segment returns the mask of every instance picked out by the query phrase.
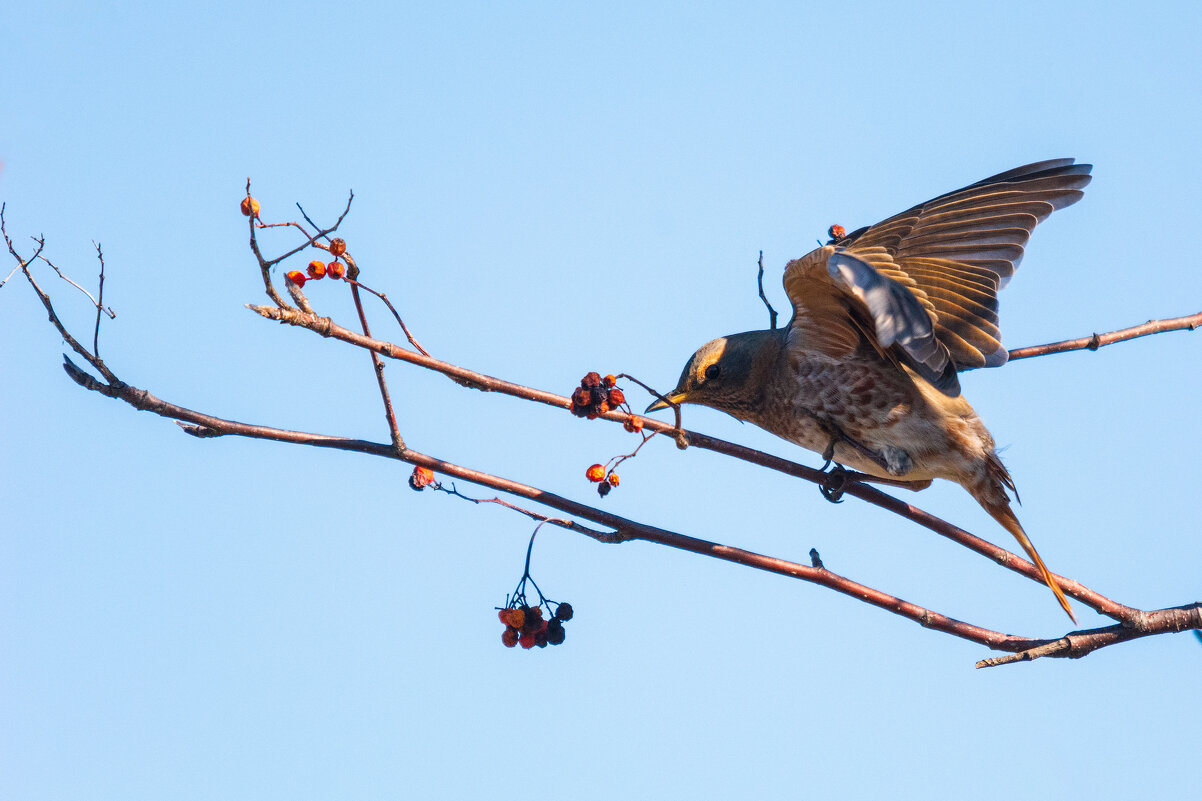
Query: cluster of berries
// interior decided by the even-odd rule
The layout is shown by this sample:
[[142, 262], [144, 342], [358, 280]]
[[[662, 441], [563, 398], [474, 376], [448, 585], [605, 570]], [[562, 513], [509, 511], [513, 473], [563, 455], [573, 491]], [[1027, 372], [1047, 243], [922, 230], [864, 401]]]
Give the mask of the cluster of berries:
[[413, 469], [408, 481], [410, 487], [416, 491], [420, 491], [436, 482], [433, 471], [428, 468], [418, 466]]
[[337, 261], [337, 257], [342, 256], [346, 251], [346, 242], [340, 238], [334, 238], [329, 245], [329, 252], [335, 256], [335, 260], [327, 264], [319, 260], [312, 260], [307, 267], [307, 275], [297, 270], [291, 271], [286, 274], [288, 281], [302, 288], [307, 280], [319, 280], [327, 276], [335, 280], [343, 278], [346, 273], [346, 264]]
[[520, 644], [524, 649], [563, 644], [565, 637], [564, 623], [573, 617], [573, 609], [569, 602], [557, 603], [554, 614], [550, 620], [544, 619], [541, 606], [512, 606], [499, 610], [498, 617], [506, 627], [502, 635], [502, 642], [507, 647], [513, 647]]
[[610, 374], [603, 378], [596, 372], [589, 372], [574, 391], [571, 397], [571, 411], [575, 416], [595, 419], [602, 414], [624, 406], [626, 402], [623, 391], [616, 386], [616, 377]]
[[586, 478], [591, 482], [597, 483], [597, 489], [600, 496], [605, 497], [611, 490], [619, 485], [620, 481], [619, 475], [611, 471], [607, 471], [606, 467], [600, 464], [593, 464], [586, 471]]

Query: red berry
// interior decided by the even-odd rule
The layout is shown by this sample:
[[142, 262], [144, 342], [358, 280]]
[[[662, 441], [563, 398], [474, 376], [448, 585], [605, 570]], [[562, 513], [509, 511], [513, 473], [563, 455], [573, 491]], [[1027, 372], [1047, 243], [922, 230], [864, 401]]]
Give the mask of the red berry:
[[585, 375], [581, 382], [582, 387], [590, 388], [599, 387], [601, 383], [601, 376], [595, 371]]
[[306, 275], [297, 270], [293, 270], [285, 274], [286, 279], [298, 287], [303, 287], [307, 279]]
[[342, 255], [347, 251], [346, 241], [340, 238], [334, 238], [329, 245], [329, 252], [333, 255], [337, 257]]
[[517, 630], [513, 628], [506, 628], [502, 634], [502, 641], [505, 646], [511, 648], [517, 645], [520, 636]]
[[326, 274], [326, 266], [322, 261], [314, 260], [309, 263], [307, 268], [308, 276], [312, 279], [317, 280], [323, 278]]
[[607, 400], [611, 406], [616, 407], [626, 402], [625, 399], [624, 394], [621, 389], [615, 387], [609, 390]]
[[428, 468], [420, 467], [415, 467], [409, 479], [409, 484], [412, 489], [420, 491], [434, 482], [434, 472]]
[[834, 224], [828, 228], [828, 236], [833, 240], [841, 240], [846, 234], [846, 230], [842, 225]]
[[586, 471], [586, 478], [592, 482], [601, 482], [605, 477], [605, 468], [599, 464], [592, 464]]
[[518, 641], [522, 648], [527, 649], [534, 647], [535, 643], [535, 634], [531, 632], [521, 634]]
[[331, 278], [336, 280], [344, 277], [346, 273], [346, 268], [344, 264], [334, 260], [327, 265], [327, 273]]

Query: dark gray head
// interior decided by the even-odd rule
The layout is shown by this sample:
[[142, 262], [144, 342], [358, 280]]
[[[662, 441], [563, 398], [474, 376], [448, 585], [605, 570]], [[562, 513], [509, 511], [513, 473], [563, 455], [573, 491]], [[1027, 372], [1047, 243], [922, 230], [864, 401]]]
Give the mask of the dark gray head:
[[[691, 403], [709, 406], [728, 413], [740, 419], [746, 419], [758, 407], [780, 350], [782, 329], [740, 333], [719, 338], [706, 343], [692, 355], [682, 372], [676, 388], [665, 397], [672, 403]], [[657, 401], [648, 407], [647, 412], [666, 408], [670, 405], [662, 401]]]

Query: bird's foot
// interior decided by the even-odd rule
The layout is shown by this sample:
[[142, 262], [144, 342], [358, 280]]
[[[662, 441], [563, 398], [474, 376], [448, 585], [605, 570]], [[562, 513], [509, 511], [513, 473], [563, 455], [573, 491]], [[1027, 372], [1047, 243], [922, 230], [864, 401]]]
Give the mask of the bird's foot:
[[819, 490], [824, 499], [832, 503], [841, 503], [843, 494], [851, 481], [850, 473], [841, 465], [835, 464], [833, 469], [829, 469], [831, 464], [829, 458], [822, 470], [824, 474], [823, 480], [819, 485]]

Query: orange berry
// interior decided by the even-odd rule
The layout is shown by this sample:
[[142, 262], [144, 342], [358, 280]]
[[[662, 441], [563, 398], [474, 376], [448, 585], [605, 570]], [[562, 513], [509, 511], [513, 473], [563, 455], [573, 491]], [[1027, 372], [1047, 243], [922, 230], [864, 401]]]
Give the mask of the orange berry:
[[625, 399], [624, 394], [621, 389], [615, 387], [609, 390], [608, 397], [608, 401], [611, 406], [616, 407], [626, 402]]
[[303, 287], [307, 279], [306, 275], [297, 270], [287, 272], [285, 276], [287, 280], [299, 287]]
[[605, 468], [600, 464], [593, 464], [586, 470], [586, 478], [592, 482], [601, 482], [605, 476]]
[[252, 197], [248, 196], [242, 200], [240, 207], [241, 213], [245, 216], [258, 218], [260, 210], [260, 205], [258, 201]]
[[607, 388], [611, 388], [615, 386], [617, 380], [615, 376], [611, 374], [604, 376], [602, 381], [603, 385]]
[[346, 266], [342, 263], [337, 261], [333, 261], [328, 264], [326, 268], [328, 276], [335, 280], [343, 278], [346, 272]]
[[312, 279], [317, 280], [323, 278], [326, 274], [326, 266], [322, 261], [314, 260], [309, 263], [307, 268], [308, 276]]
[[642, 430], [643, 426], [642, 419], [632, 416], [624, 422], [624, 428], [629, 432], [635, 433]]
[[846, 230], [842, 225], [834, 224], [828, 228], [828, 236], [833, 240], [838, 240], [843, 238], [846, 234]]
[[334, 238], [329, 245], [329, 252], [336, 257], [344, 254], [347, 248], [345, 240], [338, 238]]
[[409, 484], [412, 489], [420, 491], [434, 482], [434, 472], [428, 468], [420, 467], [415, 467], [409, 479]]
[[619, 486], [620, 480], [618, 474], [614, 473], [610, 473], [607, 479], [609, 484], [615, 487]]

